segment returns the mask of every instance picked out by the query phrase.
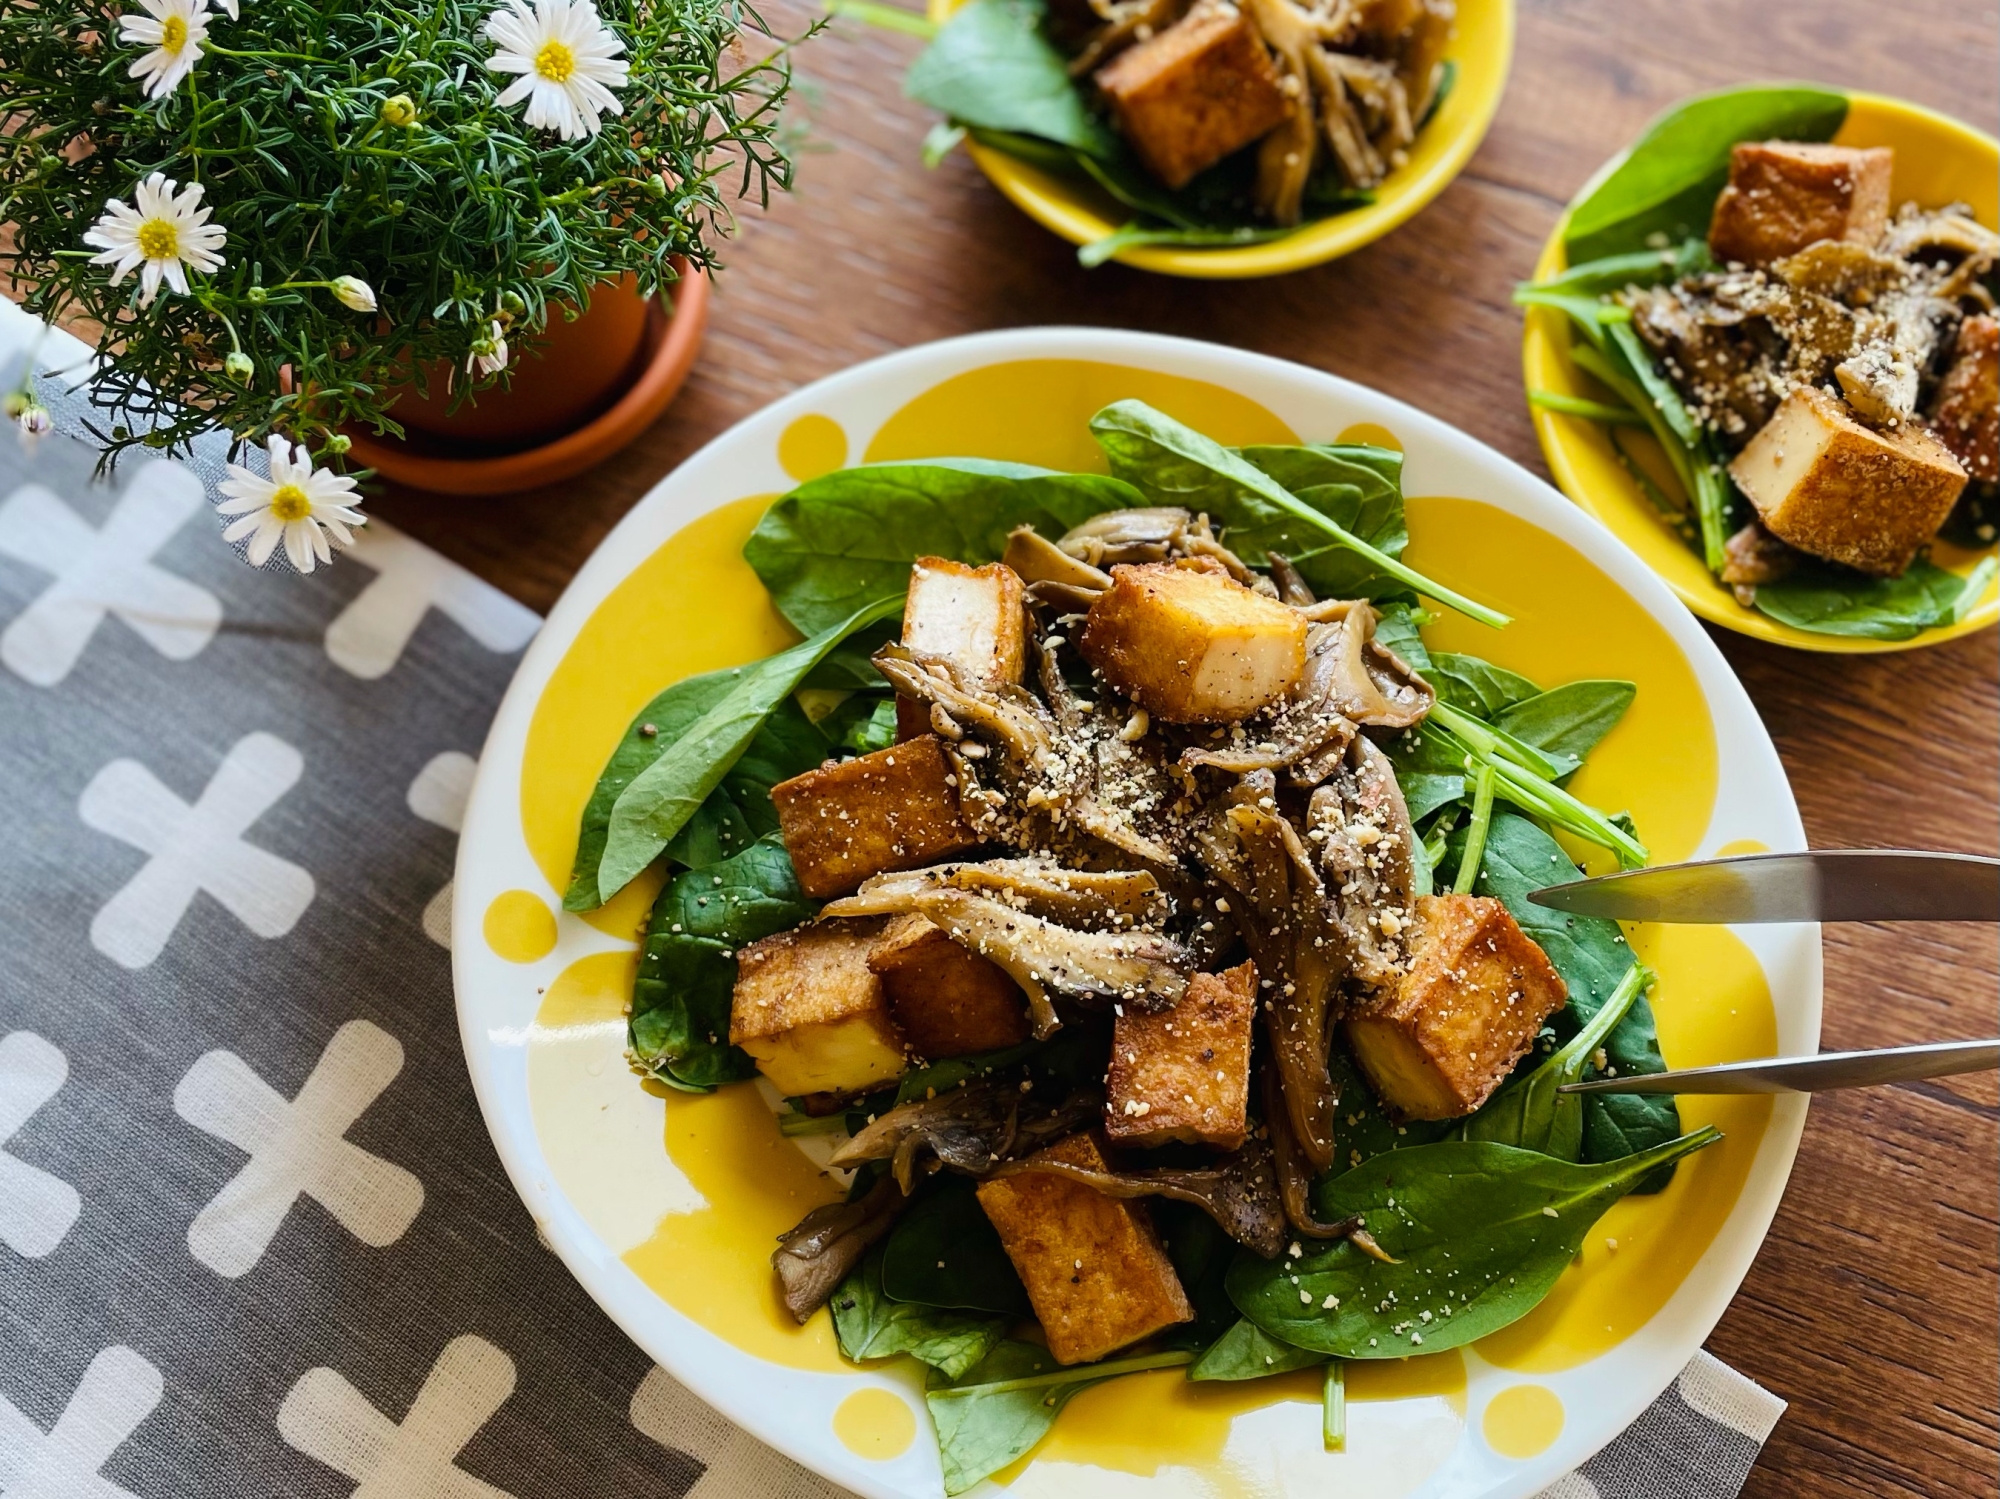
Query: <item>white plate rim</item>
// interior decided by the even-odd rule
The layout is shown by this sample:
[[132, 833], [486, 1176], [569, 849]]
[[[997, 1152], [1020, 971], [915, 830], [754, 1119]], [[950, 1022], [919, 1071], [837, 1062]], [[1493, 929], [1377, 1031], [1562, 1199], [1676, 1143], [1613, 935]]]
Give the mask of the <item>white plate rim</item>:
[[[1515, 512], [1579, 550], [1637, 600], [1670, 633], [1696, 674], [1714, 720], [1723, 775], [1702, 854], [1717, 846], [1719, 824], [1783, 852], [1807, 846], [1790, 785], [1760, 717], [1715, 644], [1661, 580], [1604, 526], [1511, 459], [1420, 409], [1325, 372], [1238, 349], [1163, 335], [1082, 327], [1044, 327], [965, 335], [894, 352], [823, 377], [734, 424], [657, 483], [600, 543], [561, 596], [518, 668], [492, 724], [468, 801], [455, 872], [454, 933], [475, 933], [493, 895], [521, 885], [548, 891], [520, 832], [518, 782], [527, 727], [549, 677], [597, 606], [666, 538], [719, 503], [792, 481], [716, 483], [706, 496], [685, 498], [738, 451], [772, 453], [777, 435], [799, 415], [860, 401], [879, 423], [915, 395], [967, 369], [1026, 359], [1085, 359], [1209, 381], [1251, 395], [1310, 438], [1361, 420], [1393, 429], [1405, 446], [1411, 493], [1463, 493]], [[930, 1499], [939, 1491], [911, 1485], [921, 1462], [865, 1462], [834, 1441], [827, 1423], [788, 1419], [786, 1402], [812, 1383], [836, 1381], [842, 1395], [870, 1383], [908, 1394], [915, 1386], [879, 1369], [832, 1376], [778, 1368], [739, 1351], [662, 1302], [592, 1231], [555, 1184], [539, 1146], [523, 1082], [521, 1008], [532, 1018], [531, 986], [587, 953], [626, 946], [564, 916], [564, 940], [541, 965], [509, 966], [476, 941], [453, 941], [454, 986], [463, 1047], [483, 1118], [509, 1177], [549, 1246], [602, 1309], [649, 1356], [735, 1424], [814, 1472], [869, 1499]], [[1738, 1200], [1716, 1239], [1663, 1309], [1619, 1345], [1588, 1365], [1598, 1413], [1537, 1457], [1463, 1479], [1457, 1459], [1419, 1492], [1422, 1499], [1527, 1499], [1590, 1457], [1645, 1409], [1701, 1346], [1739, 1287], [1780, 1203], [1804, 1126], [1806, 1099], [1779, 1100]], [[1771, 974], [1782, 963], [1790, 989], [1777, 1002], [1781, 1051], [1817, 1050], [1821, 1016], [1821, 965], [1818, 926], [1736, 929]], [[1426, 482], [1431, 471], [1477, 477], [1479, 485]], [[1468, 1437], [1482, 1414], [1476, 1397], [1465, 1418]], [[1521, 1376], [1557, 1387], [1564, 1376]]]

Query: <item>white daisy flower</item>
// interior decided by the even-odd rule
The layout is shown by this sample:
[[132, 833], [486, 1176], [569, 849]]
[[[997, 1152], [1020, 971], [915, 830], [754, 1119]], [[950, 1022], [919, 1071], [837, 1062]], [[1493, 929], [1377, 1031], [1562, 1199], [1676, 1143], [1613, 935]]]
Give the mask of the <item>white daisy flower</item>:
[[[206, 0], [138, 0], [146, 15], [127, 14], [120, 18], [120, 40], [152, 48], [128, 67], [128, 76], [145, 79], [144, 92], [148, 98], [159, 98], [171, 92], [198, 62], [208, 23]], [[235, 12], [234, 0], [226, 0], [233, 19]]]
[[105, 213], [83, 237], [85, 243], [103, 249], [90, 263], [114, 266], [110, 283], [117, 286], [134, 267], [141, 267], [142, 287], [141, 306], [151, 306], [163, 279], [177, 294], [188, 294], [185, 267], [209, 274], [222, 266], [226, 229], [210, 222], [210, 210], [200, 207], [203, 185], [194, 182], [177, 193], [175, 182], [157, 171], [136, 186], [136, 209], [117, 199], [107, 203]]
[[299, 572], [310, 574], [317, 563], [332, 561], [326, 533], [342, 548], [353, 543], [350, 527], [364, 525], [367, 519], [356, 507], [354, 479], [312, 465], [306, 446], [293, 447], [283, 436], [272, 435], [268, 444], [270, 477], [264, 478], [239, 465], [229, 465], [230, 478], [219, 487], [226, 498], [216, 507], [221, 515], [239, 517], [224, 529], [222, 538], [230, 543], [249, 536], [246, 558], [254, 566], [264, 566], [282, 539], [287, 557]]
[[503, 371], [508, 365], [510, 356], [502, 324], [496, 320], [491, 322], [488, 335], [474, 343], [464, 368], [483, 378]]
[[497, 104], [505, 108], [527, 98], [525, 121], [530, 127], [558, 130], [564, 139], [581, 139], [601, 130], [601, 114], [622, 114], [622, 104], [610, 90], [628, 84], [628, 64], [618, 58], [625, 45], [603, 23], [592, 0], [537, 0], [532, 10], [525, 0], [511, 0], [488, 18], [485, 30], [497, 49], [486, 65], [491, 71], [523, 75], [498, 95]]
[[220, 8], [225, 11], [231, 20], [235, 21], [240, 19], [239, 8], [239, 0], [217, 0]]

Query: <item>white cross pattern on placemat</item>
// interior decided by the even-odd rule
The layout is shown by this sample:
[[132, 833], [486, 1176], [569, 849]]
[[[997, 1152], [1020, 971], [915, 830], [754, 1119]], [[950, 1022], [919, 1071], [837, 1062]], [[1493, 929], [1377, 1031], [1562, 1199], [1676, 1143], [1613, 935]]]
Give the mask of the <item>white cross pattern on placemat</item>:
[[744, 1432], [691, 1393], [663, 1369], [654, 1366], [631, 1397], [629, 1416], [636, 1430], [671, 1450], [687, 1453], [705, 1465], [705, 1471], [683, 1499], [736, 1499], [753, 1495], [760, 1499], [853, 1499], [846, 1493]]
[[53, 575], [54, 582], [0, 633], [0, 663], [33, 685], [52, 686], [66, 678], [108, 613], [114, 613], [159, 654], [176, 661], [192, 658], [210, 642], [222, 621], [222, 605], [212, 593], [153, 564], [152, 557], [204, 503], [201, 482], [182, 465], [158, 459], [136, 469], [102, 528], [94, 528], [56, 495], [36, 484], [17, 489], [0, 507], [0, 553]]
[[93, 947], [128, 969], [142, 969], [158, 958], [199, 890], [209, 893], [257, 936], [270, 940], [288, 933], [315, 897], [314, 878], [305, 870], [245, 841], [246, 831], [296, 784], [303, 772], [303, 758], [295, 748], [268, 733], [254, 732], [237, 741], [193, 805], [183, 802], [140, 762], [123, 758], [104, 766], [84, 789], [77, 808], [84, 824], [148, 853], [148, 863], [98, 911], [89, 929]]
[[368, 681], [382, 677], [393, 668], [426, 614], [435, 607], [490, 651], [509, 654], [525, 645], [541, 624], [538, 616], [488, 583], [382, 522], [372, 520], [345, 555], [375, 570], [378, 574], [327, 627], [324, 644], [329, 658], [344, 671]]
[[163, 1391], [163, 1378], [154, 1366], [130, 1348], [113, 1345], [97, 1353], [53, 1428], [45, 1435], [4, 1397], [0, 1397], [0, 1495], [7, 1499], [135, 1499], [131, 1492], [100, 1476], [98, 1471], [157, 1406]]
[[367, 1020], [352, 1020], [337, 1031], [295, 1100], [287, 1101], [232, 1052], [217, 1050], [200, 1057], [174, 1090], [174, 1106], [181, 1119], [249, 1154], [250, 1160], [193, 1221], [186, 1237], [194, 1258], [224, 1278], [239, 1278], [257, 1264], [301, 1194], [314, 1198], [363, 1243], [379, 1249], [397, 1241], [418, 1215], [424, 1201], [423, 1183], [409, 1171], [344, 1139], [345, 1133], [400, 1073], [405, 1053], [396, 1038]]
[[288, 1444], [358, 1483], [351, 1499], [513, 1499], [506, 1492], [457, 1468], [455, 1457], [512, 1393], [516, 1380], [515, 1365], [505, 1352], [477, 1335], [462, 1335], [446, 1346], [400, 1425], [382, 1413], [339, 1372], [322, 1366], [308, 1371], [287, 1394], [278, 1414], [278, 1430]]
[[[460, 831], [476, 768], [476, 760], [462, 752], [448, 751], [434, 756], [420, 771], [407, 790], [407, 803], [413, 815], [456, 834]], [[450, 948], [453, 882], [448, 880], [425, 906], [421, 920], [426, 935], [443, 947]]]
[[[62, 1241], [81, 1213], [80, 1197], [71, 1184], [0, 1150], [0, 1240], [23, 1257], [34, 1259], [46, 1256]], [[4, 1146], [36, 1112], [60, 1091], [68, 1076], [67, 1060], [59, 1049], [35, 1032], [17, 1031], [0, 1038], [0, 1148]]]

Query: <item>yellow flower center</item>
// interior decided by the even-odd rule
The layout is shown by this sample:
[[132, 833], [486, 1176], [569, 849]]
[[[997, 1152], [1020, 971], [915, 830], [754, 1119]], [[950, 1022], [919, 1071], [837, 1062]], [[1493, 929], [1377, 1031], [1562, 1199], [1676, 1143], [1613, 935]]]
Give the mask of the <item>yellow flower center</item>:
[[284, 485], [275, 490], [269, 502], [270, 513], [279, 520], [288, 523], [303, 520], [312, 514], [312, 503], [303, 489], [296, 485]]
[[188, 35], [188, 27], [185, 19], [177, 15], [171, 15], [162, 22], [161, 49], [171, 55], [177, 55], [185, 46]]
[[143, 222], [137, 231], [136, 242], [142, 254], [151, 261], [178, 258], [178, 230], [172, 221], [156, 217]]
[[539, 75], [558, 84], [567, 82], [576, 70], [576, 55], [569, 46], [558, 40], [550, 40], [535, 54], [534, 63]]

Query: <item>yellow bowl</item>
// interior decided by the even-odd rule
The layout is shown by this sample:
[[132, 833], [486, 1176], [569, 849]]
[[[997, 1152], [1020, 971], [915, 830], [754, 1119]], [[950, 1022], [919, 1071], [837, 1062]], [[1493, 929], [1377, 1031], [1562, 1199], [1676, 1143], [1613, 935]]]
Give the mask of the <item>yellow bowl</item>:
[[[1504, 92], [1514, 42], [1514, 0], [1458, 0], [1458, 26], [1445, 54], [1457, 67], [1454, 87], [1417, 138], [1408, 158], [1376, 191], [1376, 202], [1310, 225], [1279, 240], [1233, 248], [1203, 249], [1137, 246], [1118, 251], [1112, 260], [1150, 271], [1201, 279], [1239, 279], [1295, 272], [1348, 254], [1392, 231], [1427, 205], [1460, 171], [1484, 137]], [[971, 158], [1002, 193], [1037, 222], [1073, 244], [1085, 245], [1113, 233], [1132, 216], [1094, 185], [1043, 170], [998, 150], [967, 142]], [[929, 18], [941, 24], [966, 0], [928, 0]]]
[[[1597, 423], [1534, 406], [1530, 411], [1549, 470], [1564, 493], [1613, 531], [1700, 617], [1750, 637], [1813, 651], [1848, 654], [1899, 651], [1955, 639], [2000, 622], [2000, 587], [1991, 588], [1964, 620], [1897, 641], [1832, 636], [1800, 630], [1740, 604], [1659, 514], [1618, 458], [1605, 429]], [[1982, 223], [1994, 227], [2000, 206], [2000, 142], [1965, 124], [1904, 101], [1851, 92], [1849, 112], [1834, 141], [1840, 145], [1895, 148], [1892, 200], [1938, 207], [1958, 200], [1968, 204]], [[1604, 400], [1607, 393], [1571, 363], [1569, 321], [1556, 309], [1528, 309], [1522, 357], [1527, 388]], [[1677, 488], [1649, 433], [1630, 438], [1634, 455], [1671, 494]], [[1564, 215], [1547, 240], [1535, 270], [1538, 281], [1566, 269]], [[1938, 542], [1932, 560], [1961, 576], [1996, 550], [1968, 551]]]

